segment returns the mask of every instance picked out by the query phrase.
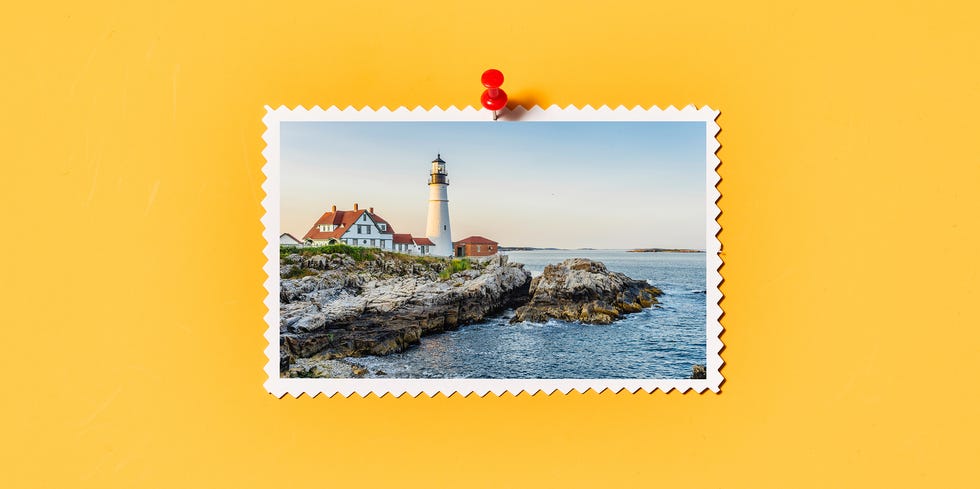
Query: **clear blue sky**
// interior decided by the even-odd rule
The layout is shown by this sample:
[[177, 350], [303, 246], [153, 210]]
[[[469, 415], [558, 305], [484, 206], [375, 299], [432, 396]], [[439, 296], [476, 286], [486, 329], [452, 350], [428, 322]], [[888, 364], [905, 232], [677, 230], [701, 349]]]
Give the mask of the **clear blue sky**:
[[705, 131], [703, 122], [487, 122], [286, 122], [281, 125], [281, 229], [300, 238], [332, 203], [345, 210], [357, 202], [363, 208], [372, 207], [398, 231], [424, 236], [428, 198], [427, 180], [432, 161], [439, 152], [447, 163], [453, 240], [480, 234], [504, 245], [570, 248], [705, 247]]

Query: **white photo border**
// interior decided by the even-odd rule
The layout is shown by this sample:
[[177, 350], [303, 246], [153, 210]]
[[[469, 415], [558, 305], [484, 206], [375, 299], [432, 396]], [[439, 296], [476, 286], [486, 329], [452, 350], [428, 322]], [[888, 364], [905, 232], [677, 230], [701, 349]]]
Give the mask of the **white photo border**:
[[[721, 176], [715, 171], [720, 163], [716, 153], [721, 146], [716, 137], [720, 129], [716, 122], [720, 112], [707, 106], [696, 108], [693, 104], [680, 109], [671, 106], [665, 109], [634, 107], [561, 107], [554, 105], [547, 108], [537, 106], [503, 111], [498, 121], [492, 121], [489, 111], [469, 107], [459, 109], [455, 107], [426, 109], [422, 107], [389, 109], [320, 107], [307, 108], [266, 107], [264, 139], [268, 146], [262, 151], [267, 163], [262, 168], [266, 178], [262, 185], [266, 195], [262, 202], [264, 212], [262, 216], [266, 279], [264, 285], [268, 294], [264, 301], [268, 310], [264, 317], [268, 327], [264, 336], [268, 340], [265, 388], [276, 397], [326, 394], [329, 398], [338, 393], [347, 398], [354, 392], [364, 397], [372, 393], [379, 397], [388, 394], [398, 397], [406, 393], [414, 397], [424, 393], [431, 397], [441, 393], [448, 397], [455, 393], [464, 396], [475, 393], [481, 397], [491, 392], [498, 396], [508, 391], [515, 396], [523, 392], [533, 395], [539, 392], [549, 395], [556, 391], [566, 394], [573, 390], [583, 393], [590, 389], [596, 392], [626, 390], [632, 393], [642, 390], [650, 393], [658, 389], [666, 393], [673, 389], [683, 392], [690, 390], [702, 393], [706, 390], [718, 393], [723, 379], [720, 370], [724, 362], [719, 354], [723, 346], [720, 336], [723, 330], [720, 323], [722, 294], [720, 290], [721, 244], [717, 237], [721, 229], [717, 221], [720, 211], [717, 205], [720, 195], [717, 185]], [[708, 209], [706, 223], [706, 379], [340, 379], [280, 378], [280, 291], [279, 268], [280, 203], [280, 123], [294, 121], [412, 121], [423, 122], [446, 121], [504, 123], [511, 121], [622, 121], [665, 122], [688, 121], [705, 123], [706, 205]]]

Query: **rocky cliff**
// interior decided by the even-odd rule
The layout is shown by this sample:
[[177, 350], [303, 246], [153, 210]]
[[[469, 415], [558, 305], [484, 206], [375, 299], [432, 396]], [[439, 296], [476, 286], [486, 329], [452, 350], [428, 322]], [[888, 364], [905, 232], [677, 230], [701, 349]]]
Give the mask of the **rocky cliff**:
[[603, 263], [581, 258], [573, 258], [545, 268], [543, 274], [533, 279], [530, 285], [530, 299], [527, 304], [517, 309], [512, 322], [528, 321], [535, 322], [544, 322], [552, 318], [567, 321], [575, 321], [592, 324], [609, 324], [624, 314], [638, 312], [657, 303], [657, 297], [663, 293], [645, 281], [632, 279], [621, 273], [609, 271]]
[[465, 261], [413, 256], [387, 252], [321, 253], [304, 250], [281, 257], [280, 322], [281, 371], [285, 372], [294, 358], [316, 355], [325, 358], [387, 354], [404, 350], [427, 334], [455, 329], [464, 324], [475, 322], [506, 308], [526, 303], [531, 277], [521, 264], [507, 263], [507, 257], [498, 255], [481, 261]]

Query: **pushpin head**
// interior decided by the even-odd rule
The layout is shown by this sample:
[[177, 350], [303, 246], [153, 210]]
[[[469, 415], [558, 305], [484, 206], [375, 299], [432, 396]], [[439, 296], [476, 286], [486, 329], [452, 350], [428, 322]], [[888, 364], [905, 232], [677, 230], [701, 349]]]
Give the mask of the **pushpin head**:
[[[499, 110], [505, 107], [507, 102], [507, 94], [501, 89], [489, 89], [484, 91], [481, 97], [481, 104], [486, 108], [493, 111]], [[491, 90], [496, 90], [496, 96], [491, 95]]]
[[500, 87], [504, 81], [504, 76], [499, 70], [493, 69], [489, 69], [482, 74], [481, 81], [486, 88], [481, 97], [481, 104], [486, 108], [494, 112], [494, 118], [497, 118], [496, 112], [506, 106], [507, 100], [507, 95]]
[[504, 77], [502, 73], [498, 70], [494, 69], [489, 69], [484, 72], [481, 78], [482, 83], [486, 88], [491, 89], [498, 88], [502, 85], [504, 81]]

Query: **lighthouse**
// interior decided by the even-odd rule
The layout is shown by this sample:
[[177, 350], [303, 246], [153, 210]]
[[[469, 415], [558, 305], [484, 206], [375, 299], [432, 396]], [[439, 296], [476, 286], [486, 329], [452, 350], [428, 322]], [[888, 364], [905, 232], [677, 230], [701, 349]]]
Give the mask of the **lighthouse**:
[[430, 254], [438, 256], [453, 256], [453, 246], [451, 236], [451, 229], [448, 202], [448, 175], [446, 169], [446, 162], [441, 159], [441, 155], [437, 154], [437, 158], [432, 161], [430, 177], [428, 182], [429, 190], [429, 202], [426, 235], [434, 244]]

